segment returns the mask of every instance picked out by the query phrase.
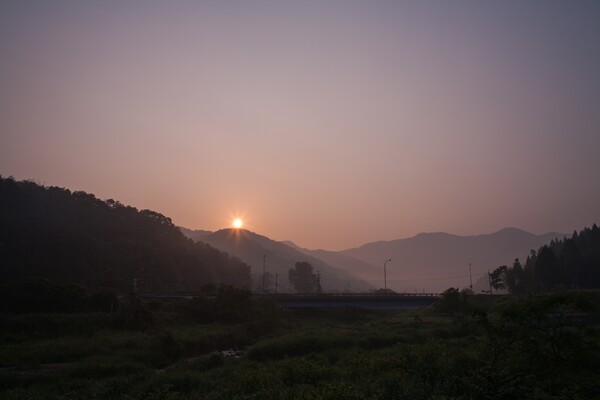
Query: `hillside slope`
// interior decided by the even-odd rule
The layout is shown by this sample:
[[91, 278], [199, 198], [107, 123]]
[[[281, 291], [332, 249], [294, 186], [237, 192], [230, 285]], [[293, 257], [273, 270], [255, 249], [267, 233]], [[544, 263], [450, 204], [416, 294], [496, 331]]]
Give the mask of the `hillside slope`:
[[255, 281], [255, 287], [262, 285], [263, 256], [265, 256], [265, 271], [271, 275], [266, 290], [275, 291], [274, 275], [277, 274], [277, 290], [281, 292], [288, 292], [292, 291], [288, 281], [288, 272], [297, 261], [307, 261], [314, 267], [314, 271], [319, 272], [322, 286], [324, 291], [358, 290], [369, 290], [369, 285], [346, 271], [342, 271], [315, 257], [302, 252], [281, 242], [275, 241], [244, 229], [223, 229], [205, 237], [205, 241], [212, 246], [236, 256], [251, 266], [253, 277]]
[[196, 243], [185, 237], [169, 218], [149, 210], [139, 210], [112, 200], [103, 201], [86, 192], [72, 192], [63, 188], [42, 186], [29, 181], [0, 178], [0, 279], [4, 280], [37, 277], [77, 282], [90, 287], [109, 287], [123, 292], [130, 291], [135, 278], [139, 279], [143, 288], [147, 290], [196, 290], [206, 284], [227, 284], [242, 287], [250, 284], [249, 266], [204, 243]]

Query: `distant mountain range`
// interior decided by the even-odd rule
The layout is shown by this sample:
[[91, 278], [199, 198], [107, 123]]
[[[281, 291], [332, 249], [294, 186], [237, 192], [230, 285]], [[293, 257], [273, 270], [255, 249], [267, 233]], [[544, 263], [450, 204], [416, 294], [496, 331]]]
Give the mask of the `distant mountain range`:
[[[320, 275], [322, 288], [327, 291], [364, 291], [383, 287], [383, 263], [389, 259], [393, 260], [387, 265], [387, 287], [397, 291], [442, 291], [450, 287], [469, 287], [469, 263], [476, 293], [484, 286], [486, 273], [502, 265], [511, 266], [517, 256], [523, 261], [531, 251], [566, 235], [558, 233], [536, 235], [514, 228], [507, 228], [491, 234], [472, 236], [461, 236], [444, 233], [423, 233], [411, 238], [376, 242], [339, 252], [303, 249], [291, 242], [279, 242], [243, 229], [224, 229], [215, 232], [177, 228], [168, 217], [150, 210], [139, 210], [112, 200], [101, 201], [92, 194], [54, 187], [44, 187], [30, 181], [19, 181], [0, 177], [0, 280], [20, 279], [34, 277], [78, 282], [90, 287], [108, 287], [124, 292], [131, 289], [133, 281], [144, 281], [144, 290], [197, 290], [207, 284], [225, 284], [255, 288], [262, 284], [263, 261], [270, 278], [267, 287], [273, 291], [275, 273], [279, 291], [289, 291], [288, 272], [299, 261], [309, 262]], [[590, 259], [589, 263], [596, 265], [595, 259], [584, 252], [581, 256]]]
[[387, 266], [388, 287], [398, 291], [442, 291], [449, 287], [469, 287], [469, 264], [471, 264], [473, 284], [489, 270], [492, 270], [501, 265], [511, 265], [516, 257], [524, 260], [530, 252], [558, 237], [562, 238], [565, 234], [557, 233], [550, 233], [535, 235], [516, 228], [506, 228], [494, 233], [471, 236], [461, 236], [444, 233], [422, 233], [410, 238], [390, 241], [381, 241], [366, 244], [360, 247], [342, 251], [341, 254], [378, 266], [377, 272], [370, 280], [378, 279], [383, 280], [383, 262], [391, 257], [392, 261]]
[[485, 273], [501, 265], [511, 265], [518, 256], [523, 262], [529, 253], [556, 238], [563, 238], [563, 233], [550, 233], [535, 235], [516, 228], [506, 228], [494, 233], [470, 236], [462, 236], [445, 233], [422, 233], [410, 238], [369, 243], [359, 247], [338, 252], [323, 250], [311, 250], [302, 248], [290, 241], [278, 242], [246, 230], [227, 229], [215, 232], [182, 230], [188, 237], [204, 241], [212, 246], [236, 256], [251, 266], [253, 277], [259, 276], [262, 272], [263, 255], [267, 254], [265, 270], [279, 273], [279, 285], [287, 285], [287, 271], [293, 266], [295, 261], [307, 261], [320, 271], [324, 288], [339, 290], [358, 290], [384, 287], [383, 264], [385, 260], [392, 259], [387, 265], [387, 287], [397, 291], [420, 291], [439, 292], [451, 287], [465, 288], [469, 286], [469, 263], [471, 267], [474, 290], [478, 292], [483, 289]]

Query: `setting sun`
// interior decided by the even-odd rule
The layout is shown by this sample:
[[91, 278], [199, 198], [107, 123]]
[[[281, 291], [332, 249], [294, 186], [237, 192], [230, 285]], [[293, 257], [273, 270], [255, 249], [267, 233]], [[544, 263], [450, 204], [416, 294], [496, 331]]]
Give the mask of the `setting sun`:
[[243, 221], [239, 218], [235, 218], [232, 223], [233, 227], [238, 229], [242, 227], [243, 225]]

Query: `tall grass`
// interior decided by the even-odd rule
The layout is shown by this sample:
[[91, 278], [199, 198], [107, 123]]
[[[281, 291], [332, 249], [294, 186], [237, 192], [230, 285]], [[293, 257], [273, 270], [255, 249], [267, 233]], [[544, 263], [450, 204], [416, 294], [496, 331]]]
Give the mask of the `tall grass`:
[[[152, 325], [137, 328], [121, 324], [116, 316], [91, 314], [47, 315], [37, 320], [35, 316], [1, 316], [3, 326], [11, 328], [0, 335], [0, 399], [309, 399], [473, 399], [558, 399], [593, 398], [600, 390], [600, 338], [598, 325], [574, 325], [561, 330], [561, 358], [550, 357], [547, 339], [541, 334], [542, 322], [552, 329], [554, 308], [547, 312], [540, 305], [555, 303], [524, 299], [522, 303], [507, 303], [486, 314], [449, 316], [390, 311], [319, 310], [314, 313], [304, 310], [260, 316], [258, 323], [252, 320], [199, 322], [188, 314], [170, 311], [153, 314]], [[247, 350], [241, 358], [227, 357], [216, 351], [230, 348]], [[551, 317], [531, 324], [531, 312]], [[273, 326], [265, 323], [271, 318], [277, 321]], [[57, 329], [64, 322], [64, 330]]]

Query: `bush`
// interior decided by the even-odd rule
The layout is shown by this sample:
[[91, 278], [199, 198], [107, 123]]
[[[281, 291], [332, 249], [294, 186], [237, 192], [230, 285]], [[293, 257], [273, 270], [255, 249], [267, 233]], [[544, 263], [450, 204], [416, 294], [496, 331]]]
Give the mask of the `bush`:
[[250, 359], [263, 361], [271, 359], [272, 360], [290, 357], [300, 356], [338, 348], [344, 348], [353, 345], [353, 340], [346, 336], [327, 336], [323, 335], [319, 336], [305, 335], [293, 335], [264, 341], [254, 346], [249, 350], [248, 355]]
[[147, 367], [137, 362], [117, 357], [94, 357], [79, 363], [70, 371], [69, 375], [74, 378], [93, 379], [110, 377], [114, 377], [122, 375], [129, 375], [142, 372], [147, 371]]
[[440, 313], [454, 315], [464, 315], [472, 311], [473, 307], [470, 301], [468, 292], [464, 290], [460, 291], [456, 288], [449, 288], [441, 294], [440, 298], [434, 303], [434, 310]]
[[29, 279], [25, 280], [8, 282], [0, 285], [0, 313], [18, 314], [25, 313], [69, 313], [94, 311], [105, 312], [115, 312], [119, 306], [118, 298], [114, 292], [106, 290], [102, 290], [89, 294], [86, 289], [77, 284], [69, 282], [53, 282], [43, 279]]

